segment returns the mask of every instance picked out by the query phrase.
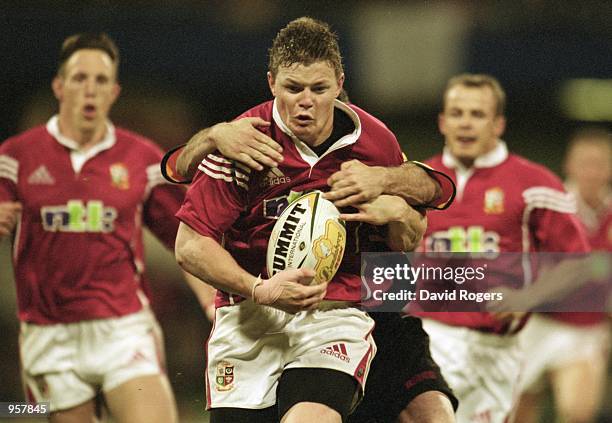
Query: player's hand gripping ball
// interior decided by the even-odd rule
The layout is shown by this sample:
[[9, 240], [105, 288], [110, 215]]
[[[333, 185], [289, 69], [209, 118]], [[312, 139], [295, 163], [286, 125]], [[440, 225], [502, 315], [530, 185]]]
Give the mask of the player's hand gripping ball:
[[279, 217], [272, 231], [268, 245], [266, 263], [269, 277], [287, 268], [312, 268], [316, 273], [312, 283], [317, 284], [331, 281], [341, 264], [346, 244], [346, 233], [345, 222], [339, 217], [340, 213], [333, 203], [323, 198], [321, 191], [314, 191], [303, 195], [288, 205]]

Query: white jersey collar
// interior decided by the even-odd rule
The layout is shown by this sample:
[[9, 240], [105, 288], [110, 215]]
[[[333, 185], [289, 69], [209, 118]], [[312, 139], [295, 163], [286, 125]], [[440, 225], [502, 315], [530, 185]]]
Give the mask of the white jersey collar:
[[273, 105], [273, 117], [274, 121], [279, 128], [293, 140], [303, 160], [307, 162], [311, 167], [319, 161], [323, 157], [329, 153], [340, 148], [353, 144], [357, 141], [361, 134], [361, 123], [359, 117], [355, 111], [339, 100], [335, 100], [334, 107], [339, 109], [348, 115], [353, 122], [355, 128], [353, 132], [344, 136], [339, 139], [320, 157], [304, 142], [294, 135], [288, 127], [282, 120], [277, 107], [277, 102], [275, 98]]
[[104, 138], [99, 142], [84, 152], [80, 150], [80, 145], [72, 139], [61, 134], [59, 127], [59, 119], [58, 115], [55, 115], [50, 118], [46, 125], [47, 131], [54, 137], [57, 142], [71, 150], [70, 155], [71, 160], [74, 171], [78, 173], [84, 165], [86, 161], [94, 157], [102, 151], [109, 149], [115, 145], [116, 141], [115, 127], [111, 122], [107, 120], [106, 125], [106, 132]]
[[[483, 155], [476, 158], [472, 167], [475, 168], [489, 168], [497, 166], [505, 161], [509, 157], [509, 152], [506, 143], [502, 140], [498, 140], [497, 145], [493, 150]], [[453, 169], [466, 170], [465, 166], [452, 155], [448, 147], [444, 147], [442, 159], [443, 165], [449, 168]]]

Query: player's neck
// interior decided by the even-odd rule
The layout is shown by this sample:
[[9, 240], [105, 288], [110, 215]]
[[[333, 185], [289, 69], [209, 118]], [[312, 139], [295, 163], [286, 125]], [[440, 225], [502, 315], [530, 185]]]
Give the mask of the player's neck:
[[475, 160], [474, 158], [462, 158], [456, 157], [456, 160], [467, 170], [471, 169], [474, 166]]
[[585, 203], [593, 210], [600, 210], [604, 208], [605, 200], [604, 201], [605, 195], [605, 189], [599, 190], [594, 190], [592, 188], [588, 188], [580, 190], [580, 196]]
[[88, 128], [84, 129], [76, 128], [60, 116], [59, 119], [59, 130], [61, 134], [76, 142], [79, 146], [79, 151], [85, 151], [102, 141], [105, 135], [107, 128], [105, 122], [90, 129]]
[[333, 126], [334, 120], [332, 115], [324, 128], [315, 140], [311, 142], [305, 141], [310, 147], [316, 147], [322, 144], [328, 140], [332, 133], [334, 127]]

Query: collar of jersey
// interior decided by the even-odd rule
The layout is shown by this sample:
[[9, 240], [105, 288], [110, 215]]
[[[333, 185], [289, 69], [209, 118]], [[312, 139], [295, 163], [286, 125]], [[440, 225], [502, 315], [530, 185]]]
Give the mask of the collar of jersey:
[[79, 150], [80, 147], [78, 143], [72, 139], [61, 134], [59, 128], [59, 120], [58, 115], [55, 115], [47, 122], [46, 129], [56, 140], [60, 144], [71, 150], [71, 161], [75, 172], [79, 172], [85, 162], [105, 150], [109, 149], [115, 145], [116, 141], [115, 128], [110, 121], [106, 121], [107, 130], [105, 136], [101, 141], [84, 152]]
[[[59, 143], [73, 151], [77, 151], [80, 149], [80, 145], [72, 139], [61, 134], [59, 127], [59, 119], [57, 114], [48, 120], [46, 127], [48, 131]], [[86, 154], [91, 157], [99, 153], [112, 147], [116, 143], [115, 128], [108, 120], [106, 124], [107, 130], [105, 136], [101, 141], [87, 150]]]
[[320, 157], [304, 142], [294, 135], [292, 132], [282, 120], [278, 111], [276, 99], [273, 104], [273, 117], [274, 121], [279, 128], [293, 140], [302, 159], [312, 167], [315, 164], [324, 156], [338, 149], [355, 143], [360, 136], [361, 132], [361, 125], [360, 120], [356, 112], [339, 100], [335, 100], [334, 107], [338, 108], [349, 116], [355, 125], [355, 131], [342, 137], [338, 140]]
[[[473, 164], [473, 168], [489, 168], [497, 166], [503, 162], [508, 158], [509, 152], [506, 144], [503, 140], [498, 140], [497, 146], [491, 151], [481, 156], [477, 157]], [[466, 168], [451, 154], [449, 149], [446, 146], [443, 151], [442, 161], [444, 166], [448, 168], [455, 169], [466, 170]]]

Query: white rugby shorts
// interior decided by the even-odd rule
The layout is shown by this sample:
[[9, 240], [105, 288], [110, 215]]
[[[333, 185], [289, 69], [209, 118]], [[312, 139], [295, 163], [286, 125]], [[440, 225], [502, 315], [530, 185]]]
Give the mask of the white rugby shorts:
[[423, 327], [430, 337], [430, 348], [432, 357], [439, 366], [444, 377], [460, 402], [455, 418], [458, 423], [504, 423], [518, 400], [518, 380], [522, 363], [522, 355], [516, 335], [502, 335], [483, 332], [463, 327], [447, 325], [431, 319], [423, 319]]
[[120, 317], [65, 324], [39, 325], [22, 322], [20, 330], [20, 351], [22, 366], [22, 375], [27, 398], [33, 402], [50, 402], [50, 412], [71, 408], [94, 398], [100, 387], [105, 392], [113, 389], [127, 381], [141, 376], [165, 373], [162, 332], [152, 312], [146, 308], [136, 313]]
[[354, 377], [363, 389], [371, 362], [377, 350], [371, 334], [375, 323], [366, 313], [353, 307], [309, 311], [292, 314], [270, 307], [257, 305], [250, 301], [244, 301], [235, 305], [222, 307], [216, 310], [216, 318], [207, 345], [207, 408], [230, 407], [252, 409], [263, 409], [276, 404], [276, 391], [279, 378], [285, 369], [298, 368], [324, 368], [344, 372]]
[[526, 326], [519, 334], [519, 340], [526, 355], [529, 359], [525, 362], [520, 384], [521, 390], [538, 390], [544, 374], [548, 371], [576, 362], [607, 359], [610, 348], [610, 325], [607, 320], [594, 325], [582, 326], [574, 325], [537, 314], [533, 314]]

